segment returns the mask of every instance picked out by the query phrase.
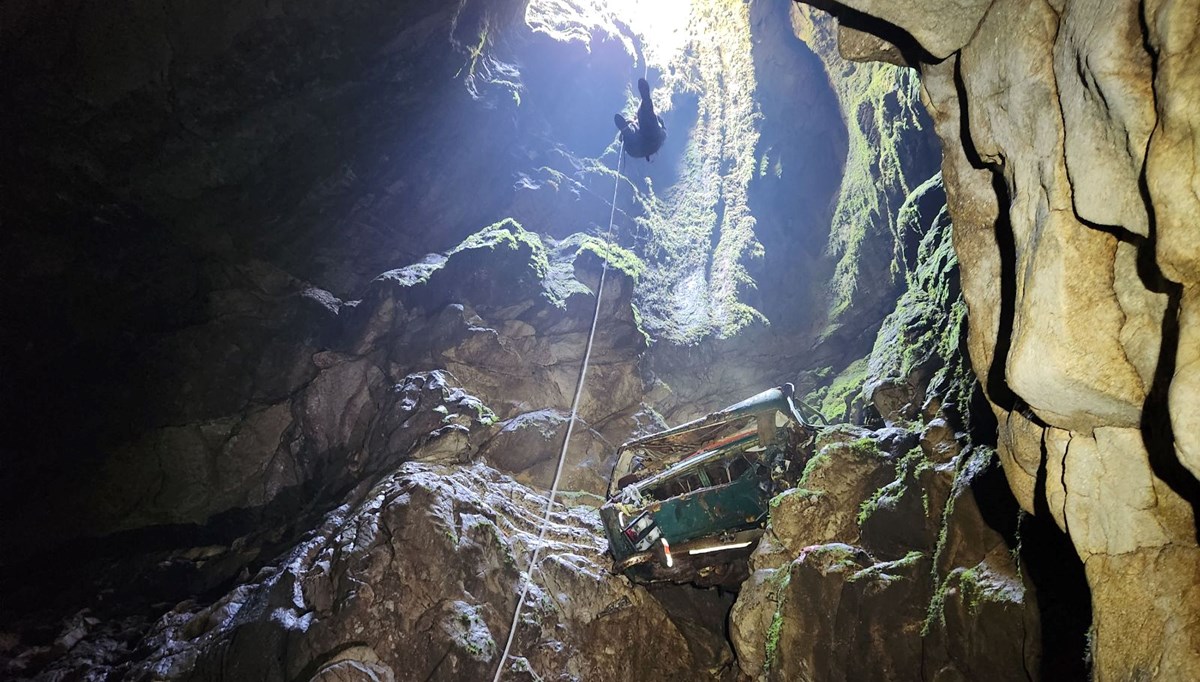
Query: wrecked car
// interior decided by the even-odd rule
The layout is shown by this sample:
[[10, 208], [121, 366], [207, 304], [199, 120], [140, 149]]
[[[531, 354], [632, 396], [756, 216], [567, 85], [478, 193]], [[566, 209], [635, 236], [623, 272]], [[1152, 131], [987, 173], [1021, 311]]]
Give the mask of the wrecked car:
[[801, 415], [793, 400], [793, 385], [785, 384], [681, 426], [626, 442], [619, 448], [605, 503], [600, 510], [614, 563], [613, 570], [641, 583], [668, 581], [706, 585], [740, 582], [746, 572], [746, 559], [763, 533], [771, 497], [797, 477], [811, 451], [816, 431]]

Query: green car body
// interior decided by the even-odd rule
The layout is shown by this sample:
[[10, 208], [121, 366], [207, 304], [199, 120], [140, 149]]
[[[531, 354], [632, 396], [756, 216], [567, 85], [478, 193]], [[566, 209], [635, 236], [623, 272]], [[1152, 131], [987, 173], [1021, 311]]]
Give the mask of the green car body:
[[737, 581], [745, 570], [745, 559], [761, 536], [770, 500], [788, 471], [802, 468], [806, 443], [810, 444], [815, 430], [804, 421], [792, 401], [792, 385], [783, 385], [673, 429], [624, 443], [618, 451], [607, 502], [600, 509], [614, 563], [614, 570], [642, 583], [665, 581], [716, 584]]

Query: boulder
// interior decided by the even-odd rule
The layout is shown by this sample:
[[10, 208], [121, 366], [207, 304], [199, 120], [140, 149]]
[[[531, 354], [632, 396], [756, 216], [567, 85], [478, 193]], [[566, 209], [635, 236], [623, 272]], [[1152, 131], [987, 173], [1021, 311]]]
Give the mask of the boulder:
[[[1067, 534], [1084, 563], [1093, 601], [1093, 652], [1096, 679], [1193, 678], [1200, 669], [1196, 651], [1177, 644], [1195, 636], [1160, 637], [1163, 627], [1184, 631], [1197, 620], [1195, 602], [1178, 598], [1197, 582], [1188, 559], [1197, 551], [1195, 511], [1200, 463], [1197, 420], [1199, 325], [1194, 292], [1200, 271], [1196, 238], [1198, 130], [1197, 8], [1195, 3], [1071, 0], [1037, 3], [997, 0], [982, 11], [932, 17], [942, 6], [916, 8], [867, 2], [837, 2], [872, 16], [858, 23], [895, 42], [902, 28], [930, 53], [917, 58], [924, 94], [944, 149], [943, 172], [968, 315], [970, 357], [999, 424], [999, 453], [1008, 482], [1025, 511], [1048, 514]], [[1135, 565], [1148, 572], [1145, 580], [1124, 572]]]
[[[608, 572], [603, 563], [602, 533], [596, 512], [584, 509], [556, 509], [544, 538], [538, 536], [545, 498], [482, 465], [463, 469], [410, 462], [372, 488], [361, 502], [331, 511], [317, 531], [246, 583], [209, 605], [184, 605], [160, 618], [145, 641], [154, 651], [131, 672], [136, 677], [175, 680], [230, 679], [292, 680], [302, 673], [320, 679], [483, 679], [495, 672], [521, 588], [532, 579], [507, 667], [517, 679], [575, 675], [600, 680], [626, 680], [646, 672], [664, 679], [678, 679], [695, 665], [684, 637], [655, 599]], [[541, 556], [531, 575], [523, 569], [535, 545]]]

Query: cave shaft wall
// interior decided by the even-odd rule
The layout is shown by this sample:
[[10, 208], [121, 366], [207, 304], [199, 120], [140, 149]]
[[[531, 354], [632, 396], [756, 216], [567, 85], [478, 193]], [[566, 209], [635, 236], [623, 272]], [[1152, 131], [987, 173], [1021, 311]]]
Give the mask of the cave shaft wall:
[[999, 423], [999, 449], [1005, 476], [1026, 511], [1050, 516], [1069, 535], [1084, 564], [1093, 599], [1093, 651], [1096, 679], [1193, 679], [1200, 670], [1200, 629], [1195, 596], [1200, 589], [1195, 515], [1200, 429], [1200, 321], [1197, 310], [1200, 201], [1200, 133], [1200, 2], [1096, 2], [1085, 0], [893, 3], [847, 0], [830, 8], [844, 19], [842, 38], [852, 50], [860, 28], [888, 39], [922, 75], [924, 98], [944, 147], [943, 169], [969, 319], [971, 359]]

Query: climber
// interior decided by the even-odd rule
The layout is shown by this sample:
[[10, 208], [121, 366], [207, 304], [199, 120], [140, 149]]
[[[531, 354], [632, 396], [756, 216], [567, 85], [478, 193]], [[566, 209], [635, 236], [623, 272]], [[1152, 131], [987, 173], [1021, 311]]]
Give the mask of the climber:
[[640, 78], [638, 84], [641, 100], [636, 121], [626, 121], [621, 114], [614, 115], [614, 120], [623, 140], [626, 153], [635, 158], [646, 158], [649, 162], [651, 155], [659, 150], [666, 138], [666, 130], [662, 118], [656, 115], [650, 95], [650, 89], [646, 79]]

